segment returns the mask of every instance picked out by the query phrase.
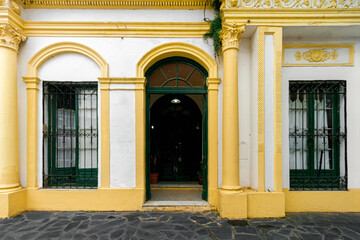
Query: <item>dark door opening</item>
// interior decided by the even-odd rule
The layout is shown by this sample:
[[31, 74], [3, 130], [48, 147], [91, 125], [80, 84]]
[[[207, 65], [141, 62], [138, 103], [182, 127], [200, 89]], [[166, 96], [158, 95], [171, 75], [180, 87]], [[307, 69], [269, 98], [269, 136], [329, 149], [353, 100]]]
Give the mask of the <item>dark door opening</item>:
[[158, 62], [148, 69], [145, 75], [147, 79], [146, 90], [147, 94], [146, 101], [146, 199], [150, 201], [151, 197], [150, 186], [151, 178], [157, 176], [162, 181], [177, 183], [182, 182], [198, 181], [202, 176], [203, 186], [197, 185], [196, 188], [200, 188], [202, 200], [207, 200], [207, 88], [206, 84], [207, 72], [202, 66], [190, 59], [179, 57], [171, 57]]
[[150, 165], [151, 171], [159, 173], [159, 181], [176, 181], [180, 182], [193, 181], [198, 181], [199, 173], [202, 169], [202, 114], [196, 102], [186, 95], [178, 94], [168, 94], [157, 99], [152, 106], [150, 112], [150, 153], [151, 161]]

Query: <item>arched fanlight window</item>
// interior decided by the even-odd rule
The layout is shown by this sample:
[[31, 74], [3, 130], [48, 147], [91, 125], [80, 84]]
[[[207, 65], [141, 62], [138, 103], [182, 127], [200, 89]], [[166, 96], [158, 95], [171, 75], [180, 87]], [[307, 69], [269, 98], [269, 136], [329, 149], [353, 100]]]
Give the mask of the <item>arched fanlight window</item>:
[[147, 80], [147, 84], [148, 88], [206, 88], [206, 81], [207, 73], [205, 69], [201, 66], [195, 62], [186, 58], [174, 57], [160, 61], [153, 66], [148, 70], [146, 74]]

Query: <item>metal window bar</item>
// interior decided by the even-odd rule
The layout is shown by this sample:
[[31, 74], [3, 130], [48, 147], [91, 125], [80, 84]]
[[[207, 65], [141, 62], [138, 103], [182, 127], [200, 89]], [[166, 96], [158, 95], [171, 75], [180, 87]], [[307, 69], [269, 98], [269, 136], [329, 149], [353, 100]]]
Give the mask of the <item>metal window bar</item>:
[[91, 82], [62, 82], [44, 81], [43, 85], [43, 184], [44, 188], [96, 188], [98, 181], [98, 113], [97, 115], [98, 88], [97, 83]]
[[347, 190], [347, 167], [346, 118], [346, 81], [289, 81], [289, 137], [290, 187], [291, 190]]

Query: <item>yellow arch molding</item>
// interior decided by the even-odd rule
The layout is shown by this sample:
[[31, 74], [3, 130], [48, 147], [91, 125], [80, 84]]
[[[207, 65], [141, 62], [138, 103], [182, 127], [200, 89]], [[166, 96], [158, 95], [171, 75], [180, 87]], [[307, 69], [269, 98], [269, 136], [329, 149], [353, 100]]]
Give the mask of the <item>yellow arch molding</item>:
[[51, 57], [63, 53], [78, 53], [86, 56], [93, 60], [97, 64], [98, 64], [101, 70], [101, 77], [108, 77], [108, 65], [104, 59], [94, 50], [84, 45], [78, 43], [72, 42], [60, 42], [48, 46], [44, 48], [39, 51], [29, 60], [28, 65], [28, 69], [27, 73], [29, 77], [38, 77], [38, 70], [43, 63]]
[[101, 85], [101, 167], [101, 188], [109, 188], [109, 164], [109, 113], [109, 82], [103, 79], [108, 79], [108, 64], [96, 51], [84, 45], [73, 42], [59, 42], [46, 47], [37, 52], [29, 61], [27, 67], [27, 76], [23, 78], [27, 86], [27, 189], [38, 189], [37, 180], [38, 144], [38, 95], [40, 79], [38, 77], [38, 71], [42, 64], [52, 57], [59, 54], [66, 53], [77, 53], [88, 57], [94, 61], [100, 68], [101, 72], [99, 80]]
[[[137, 67], [137, 78], [144, 79], [146, 71], [157, 62], [168, 57], [185, 57], [194, 60], [206, 69], [208, 73], [207, 83], [208, 89], [208, 168], [208, 203], [214, 208], [216, 208], [218, 203], [218, 143], [218, 126], [218, 86], [220, 80], [217, 76], [217, 64], [211, 56], [203, 50], [191, 44], [176, 42], [159, 45], [148, 52], [139, 60]], [[145, 80], [140, 84], [136, 84], [136, 136], [136, 187], [143, 191], [143, 200], [145, 200], [145, 118], [146, 114], [145, 105]]]
[[156, 47], [145, 54], [140, 60], [137, 65], [137, 77], [144, 77], [147, 69], [160, 60], [165, 58], [177, 56], [181, 57], [185, 57], [191, 59], [195, 61], [204, 67], [208, 72], [209, 78], [217, 78], [217, 65], [214, 59], [207, 53], [203, 50], [193, 45], [185, 43], [177, 42], [167, 43]]

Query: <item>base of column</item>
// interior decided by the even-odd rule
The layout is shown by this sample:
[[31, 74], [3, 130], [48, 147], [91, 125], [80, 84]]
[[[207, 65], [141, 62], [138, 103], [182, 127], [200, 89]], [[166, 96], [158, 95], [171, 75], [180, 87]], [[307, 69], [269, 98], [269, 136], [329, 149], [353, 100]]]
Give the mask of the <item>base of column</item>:
[[238, 186], [232, 186], [222, 185], [221, 188], [222, 190], [229, 191], [242, 191], [242, 189], [240, 185]]
[[243, 218], [247, 218], [247, 212], [248, 208], [247, 203], [247, 194], [242, 191], [231, 191], [220, 189], [219, 192], [219, 198], [218, 196], [219, 202], [218, 207], [220, 215], [223, 218], [234, 219]]
[[218, 210], [222, 218], [234, 219], [249, 218], [266, 218], [285, 217], [285, 193], [281, 192], [257, 192], [253, 190], [247, 191], [231, 191], [220, 189], [218, 199]]
[[1, 190], [0, 193], [0, 218], [8, 218], [17, 215], [26, 210], [26, 190], [20, 187], [18, 188]]
[[285, 217], [285, 192], [248, 192], [248, 218], [274, 218]]

